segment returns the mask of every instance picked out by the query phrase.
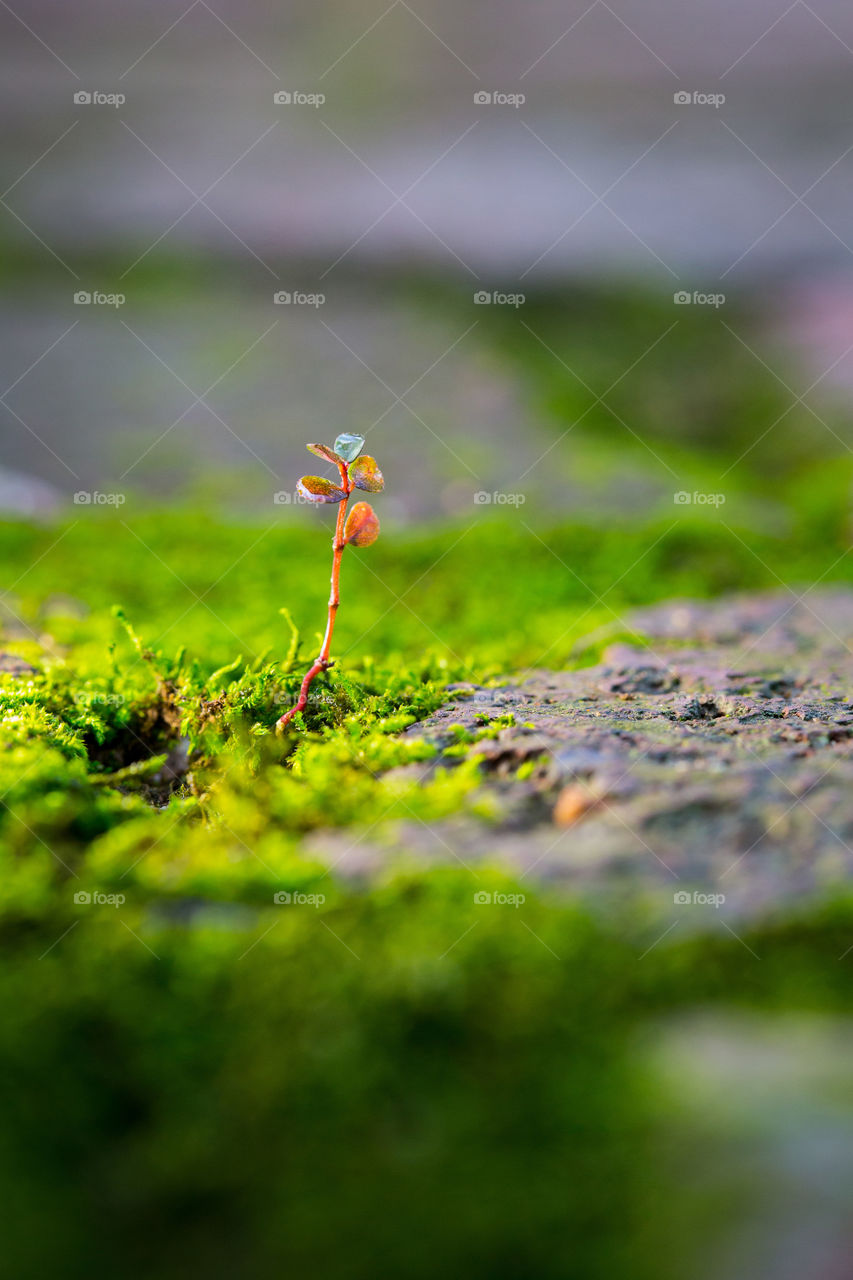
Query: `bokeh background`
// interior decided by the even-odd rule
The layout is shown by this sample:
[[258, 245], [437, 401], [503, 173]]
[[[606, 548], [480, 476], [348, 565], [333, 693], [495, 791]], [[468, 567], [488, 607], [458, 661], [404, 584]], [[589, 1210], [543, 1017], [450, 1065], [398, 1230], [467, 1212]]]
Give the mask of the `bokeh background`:
[[[393, 479], [386, 519], [485, 518], [473, 494], [522, 493], [530, 511], [618, 519], [672, 508], [674, 491], [723, 491], [747, 524], [780, 520], [778, 485], [761, 502], [756, 477], [835, 452], [849, 457], [846, 411], [853, 378], [850, 220], [852, 12], [842, 0], [783, 6], [777, 0], [536, 3], [308, 4], [142, 2], [62, 4], [36, 0], [23, 11], [0, 8], [5, 63], [1, 225], [6, 290], [0, 318], [0, 503], [6, 511], [52, 512], [82, 493], [124, 494], [126, 513], [148, 502], [187, 500], [279, 522], [295, 516], [274, 494], [292, 495], [306, 439], [359, 428]], [[779, 394], [742, 423], [715, 370], [743, 389], [758, 380]], [[80, 292], [124, 301], [74, 303]], [[478, 305], [475, 294], [516, 300]]]

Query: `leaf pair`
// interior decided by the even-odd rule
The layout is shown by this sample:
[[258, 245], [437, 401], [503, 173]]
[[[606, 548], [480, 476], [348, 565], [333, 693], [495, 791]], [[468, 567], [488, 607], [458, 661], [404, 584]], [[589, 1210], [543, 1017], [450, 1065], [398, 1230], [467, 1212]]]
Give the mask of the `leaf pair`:
[[[367, 456], [358, 457], [348, 464], [326, 445], [308, 445], [309, 449], [317, 455], [344, 466], [351, 484], [355, 487], [371, 493], [380, 492], [384, 486], [384, 479], [374, 458]], [[342, 486], [327, 478], [309, 475], [301, 478], [296, 485], [301, 496], [313, 502], [339, 503], [347, 496]]]
[[365, 443], [364, 437], [350, 433], [343, 433], [337, 437], [333, 448], [323, 444], [310, 443], [306, 446], [312, 453], [336, 465], [351, 463], [358, 457]]
[[[351, 544], [355, 546], [367, 546], [375, 541], [379, 532], [379, 520], [369, 503], [361, 501], [354, 504], [347, 517], [344, 532], [344, 544]], [[313, 501], [338, 503], [346, 497], [344, 491], [338, 488], [325, 478], [308, 476], [301, 479], [298, 483], [299, 492]]]

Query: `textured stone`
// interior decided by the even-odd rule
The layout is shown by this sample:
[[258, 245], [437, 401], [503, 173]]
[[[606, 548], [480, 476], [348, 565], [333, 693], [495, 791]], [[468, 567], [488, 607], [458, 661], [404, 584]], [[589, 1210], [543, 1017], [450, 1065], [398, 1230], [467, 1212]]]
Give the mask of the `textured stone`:
[[[359, 844], [359, 870], [399, 858], [479, 866], [498, 863], [540, 882], [602, 892], [613, 889], [647, 893], [672, 905], [676, 892], [724, 894], [727, 912], [749, 912], [823, 892], [853, 875], [853, 590], [811, 591], [801, 604], [791, 592], [704, 602], [673, 602], [638, 611], [627, 619], [648, 645], [613, 645], [596, 666], [570, 671], [529, 671], [495, 688], [457, 686], [445, 707], [405, 732], [433, 741], [441, 752], [457, 739], [449, 726], [461, 724], [475, 734], [488, 719], [513, 713], [517, 723], [468, 748], [482, 763], [483, 786], [474, 799], [491, 801], [491, 823], [469, 811], [429, 825], [411, 822], [376, 828]], [[587, 806], [569, 802], [579, 784], [596, 802]], [[438, 767], [455, 768], [457, 754], [438, 758]], [[328, 852], [337, 838], [321, 837], [318, 846]]]

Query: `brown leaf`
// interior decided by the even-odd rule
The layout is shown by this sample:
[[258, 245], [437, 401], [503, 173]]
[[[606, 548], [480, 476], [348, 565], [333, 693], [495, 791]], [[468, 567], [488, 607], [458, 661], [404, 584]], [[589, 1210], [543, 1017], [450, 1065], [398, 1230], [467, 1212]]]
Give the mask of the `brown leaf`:
[[379, 534], [380, 527], [378, 518], [368, 502], [356, 502], [352, 508], [347, 519], [344, 532], [344, 541], [358, 547], [370, 545], [376, 540]]
[[344, 459], [334, 451], [331, 447], [324, 444], [312, 443], [307, 443], [306, 448], [315, 455], [323, 459], [336, 465], [343, 463]]
[[363, 454], [350, 464], [348, 471], [349, 478], [356, 487], [372, 493], [379, 492], [384, 488], [384, 479], [374, 458]]
[[297, 483], [297, 490], [302, 496], [310, 501], [320, 503], [340, 503], [346, 496], [344, 490], [326, 478], [308, 475], [301, 478]]

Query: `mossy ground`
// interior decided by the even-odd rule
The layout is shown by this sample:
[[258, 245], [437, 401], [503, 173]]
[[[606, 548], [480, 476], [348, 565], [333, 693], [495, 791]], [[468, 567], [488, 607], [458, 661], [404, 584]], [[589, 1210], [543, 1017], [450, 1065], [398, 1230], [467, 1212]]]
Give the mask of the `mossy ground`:
[[[4, 647], [36, 670], [0, 676], [0, 915], [4, 960], [0, 982], [0, 1068], [12, 1115], [4, 1129], [3, 1194], [12, 1224], [0, 1269], [10, 1276], [113, 1274], [134, 1277], [307, 1274], [591, 1277], [680, 1275], [697, 1208], [672, 1173], [665, 1107], [634, 1049], [641, 1027], [699, 1003], [849, 1011], [843, 955], [853, 936], [853, 906], [845, 899], [802, 918], [755, 925], [741, 940], [718, 934], [653, 948], [642, 908], [606, 921], [526, 888], [523, 908], [477, 907], [473, 890], [515, 888], [497, 868], [475, 883], [467, 872], [392, 866], [372, 888], [347, 886], [304, 852], [304, 836], [323, 827], [363, 830], [390, 816], [429, 822], [471, 803], [478, 777], [468, 763], [422, 784], [382, 776], [432, 749], [398, 732], [442, 703], [448, 682], [489, 682], [523, 666], [563, 667], [593, 659], [602, 634], [624, 634], [626, 609], [658, 599], [850, 579], [844, 467], [812, 449], [813, 485], [802, 485], [797, 452], [786, 449], [772, 478], [754, 468], [755, 485], [787, 503], [785, 531], [739, 531], [737, 522], [684, 515], [607, 529], [563, 522], [480, 520], [459, 527], [387, 533], [374, 548], [345, 556], [335, 668], [317, 685], [301, 731], [276, 739], [272, 725], [294, 696], [324, 619], [329, 551], [313, 511], [284, 526], [218, 525], [203, 512], [79, 513], [62, 527], [3, 526]], [[759, 400], [772, 411], [773, 387], [745, 382], [741, 367], [703, 382], [709, 420], [732, 413], [739, 433]], [[549, 365], [536, 384], [557, 418], [574, 414]], [[694, 439], [695, 466], [706, 466], [720, 442], [710, 429]], [[605, 346], [593, 325], [584, 360]], [[622, 329], [650, 320], [629, 307]], [[652, 366], [650, 389], [663, 387], [664, 371]]]

